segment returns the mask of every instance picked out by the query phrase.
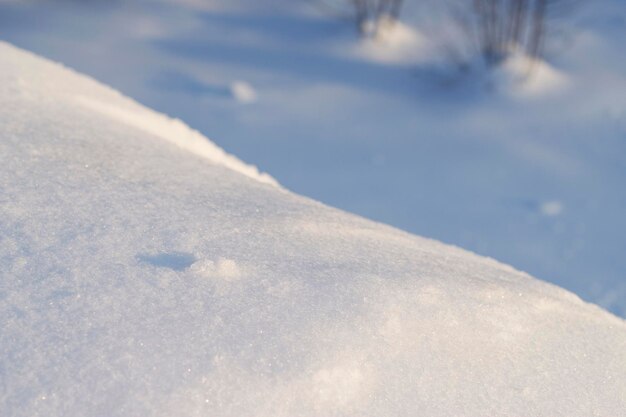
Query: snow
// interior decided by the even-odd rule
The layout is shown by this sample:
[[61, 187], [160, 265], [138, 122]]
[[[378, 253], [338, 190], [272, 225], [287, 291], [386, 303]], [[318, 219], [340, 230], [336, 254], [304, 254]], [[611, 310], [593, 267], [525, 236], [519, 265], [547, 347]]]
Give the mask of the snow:
[[235, 99], [242, 103], [254, 103], [257, 99], [257, 94], [254, 88], [248, 83], [244, 81], [236, 81], [231, 84], [231, 93]]
[[496, 72], [496, 77], [500, 78], [500, 88], [512, 95], [524, 98], [535, 98], [556, 93], [568, 87], [568, 79], [566, 75], [554, 68], [546, 62], [540, 59], [534, 59], [520, 53], [516, 53], [507, 59], [503, 64]]
[[[354, 25], [320, 11], [313, 1], [269, 0], [136, 0], [125, 2], [10, 1], [0, 2], [0, 38], [65, 64], [112, 86], [145, 105], [185, 121], [221, 147], [268, 172], [285, 188], [340, 208], [422, 235], [448, 242], [497, 259], [563, 287], [619, 315], [626, 316], [626, 232], [626, 164], [626, 60], [624, 54], [626, 10], [622, 0], [577, 1], [578, 6], [549, 23], [546, 60], [534, 64], [535, 71], [526, 78], [526, 58], [520, 55], [490, 75], [480, 71], [458, 72], [446, 46], [465, 34], [452, 19], [444, 19], [447, 1], [405, 2], [400, 22], [384, 41], [358, 39]], [[244, 104], [233, 95], [233, 83], [241, 79], [254, 89], [257, 101]], [[545, 215], [540, 207], [547, 201], [559, 201], [564, 210], [557, 216]]]
[[200, 260], [195, 262], [190, 266], [190, 270], [194, 273], [207, 278], [215, 278], [220, 280], [231, 281], [237, 280], [241, 277], [242, 273], [239, 266], [234, 260], [222, 258], [218, 258], [217, 262], [210, 260]]
[[563, 210], [564, 209], [562, 204], [558, 201], [545, 201], [541, 206], [541, 211], [544, 215], [549, 216], [557, 216], [561, 214]]
[[276, 181], [267, 174], [259, 172], [256, 167], [244, 164], [237, 158], [227, 154], [198, 132], [191, 129], [179, 120], [172, 120], [149, 110], [127, 99], [123, 106], [118, 103], [113, 105], [87, 97], [79, 95], [73, 98], [81, 105], [113, 119], [167, 140], [171, 141], [180, 147], [193, 152], [212, 161], [214, 161], [259, 181], [277, 185]]
[[415, 29], [399, 21], [399, 22], [383, 24], [375, 36], [364, 37], [360, 41], [356, 50], [356, 55], [376, 62], [380, 62], [386, 64], [412, 64], [432, 60], [433, 54], [432, 48], [425, 36], [420, 33]]
[[[181, 123], [141, 106], [86, 77], [1, 42], [0, 47], [0, 258], [0, 407], [3, 417], [246, 416], [426, 416], [618, 416], [626, 407], [626, 322], [568, 292], [489, 259], [334, 209], [276, 187]], [[197, 152], [203, 139], [210, 152]]]

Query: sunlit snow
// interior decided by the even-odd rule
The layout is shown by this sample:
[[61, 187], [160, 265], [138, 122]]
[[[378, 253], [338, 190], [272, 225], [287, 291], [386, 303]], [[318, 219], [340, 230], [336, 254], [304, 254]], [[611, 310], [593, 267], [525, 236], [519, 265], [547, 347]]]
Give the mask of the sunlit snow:
[[626, 407], [626, 322], [564, 290], [490, 259], [357, 217], [285, 191], [186, 126], [143, 107], [81, 75], [3, 43], [0, 47], [0, 315], [0, 415], [10, 417], [293, 416], [355, 416], [619, 416]]

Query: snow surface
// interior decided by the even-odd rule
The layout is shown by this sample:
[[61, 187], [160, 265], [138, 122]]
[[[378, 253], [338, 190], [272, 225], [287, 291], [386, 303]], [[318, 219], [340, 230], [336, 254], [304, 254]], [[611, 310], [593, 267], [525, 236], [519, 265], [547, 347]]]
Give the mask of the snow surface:
[[[348, 211], [493, 257], [565, 288], [626, 318], [626, 156], [626, 10], [623, 0], [583, 2], [548, 24], [547, 61], [534, 64], [535, 72], [527, 78], [527, 58], [517, 56], [490, 77], [477, 70], [463, 75], [451, 70], [451, 58], [433, 56], [467, 34], [445, 19], [448, 0], [405, 1], [401, 23], [380, 39], [358, 40], [353, 25], [315, 7], [322, 0], [143, 0], [121, 1], [7, 0], [0, 2], [0, 38], [69, 66], [102, 81], [150, 107], [185, 121], [228, 151], [268, 171], [285, 188]], [[545, 209], [545, 203], [557, 201], [561, 210]]]
[[[537, 280], [498, 262], [332, 209], [268, 183], [190, 129], [138, 105], [90, 79], [1, 42], [0, 91], [0, 405], [2, 417], [235, 416], [535, 416], [619, 416], [626, 408], [626, 322], [558, 287]], [[211, 156], [196, 151], [204, 139]]]

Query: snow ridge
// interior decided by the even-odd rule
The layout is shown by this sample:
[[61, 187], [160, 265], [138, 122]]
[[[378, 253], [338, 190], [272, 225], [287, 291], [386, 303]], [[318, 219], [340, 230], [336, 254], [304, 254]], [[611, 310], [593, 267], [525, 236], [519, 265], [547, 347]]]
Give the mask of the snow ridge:
[[[72, 79], [72, 83], [60, 83], [66, 97], [81, 106], [110, 118], [146, 132], [206, 159], [216, 164], [221, 165], [263, 183], [278, 186], [278, 182], [268, 174], [259, 171], [257, 167], [245, 163], [238, 158], [226, 152], [201, 133], [191, 128], [179, 119], [174, 119], [150, 109], [123, 95], [116, 90], [101, 84], [88, 76], [81, 74], [58, 63], [53, 63], [60, 72], [57, 77], [50, 78]], [[0, 48], [4, 57], [8, 61], [16, 59], [17, 49], [8, 43], [0, 41]], [[45, 78], [42, 82], [47, 84], [45, 91], [60, 88], [49, 83]], [[41, 59], [31, 54], [30, 59]], [[86, 94], [76, 93], [81, 90], [86, 90]]]

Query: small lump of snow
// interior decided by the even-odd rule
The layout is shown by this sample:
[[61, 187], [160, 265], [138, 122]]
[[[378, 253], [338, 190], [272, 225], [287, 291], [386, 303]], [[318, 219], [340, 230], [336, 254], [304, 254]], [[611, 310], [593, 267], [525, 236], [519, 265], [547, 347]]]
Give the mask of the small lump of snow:
[[257, 101], [257, 94], [255, 89], [248, 83], [244, 81], [236, 81], [231, 84], [230, 88], [232, 96], [239, 102], [246, 104], [253, 103]]
[[226, 281], [235, 281], [241, 277], [241, 270], [234, 260], [224, 258], [220, 258], [216, 261], [202, 259], [197, 261], [191, 265], [190, 270], [193, 274], [207, 278], [217, 278]]
[[561, 202], [557, 201], [545, 201], [541, 206], [541, 212], [543, 215], [552, 217], [557, 216], [561, 214], [563, 210], [563, 206]]

